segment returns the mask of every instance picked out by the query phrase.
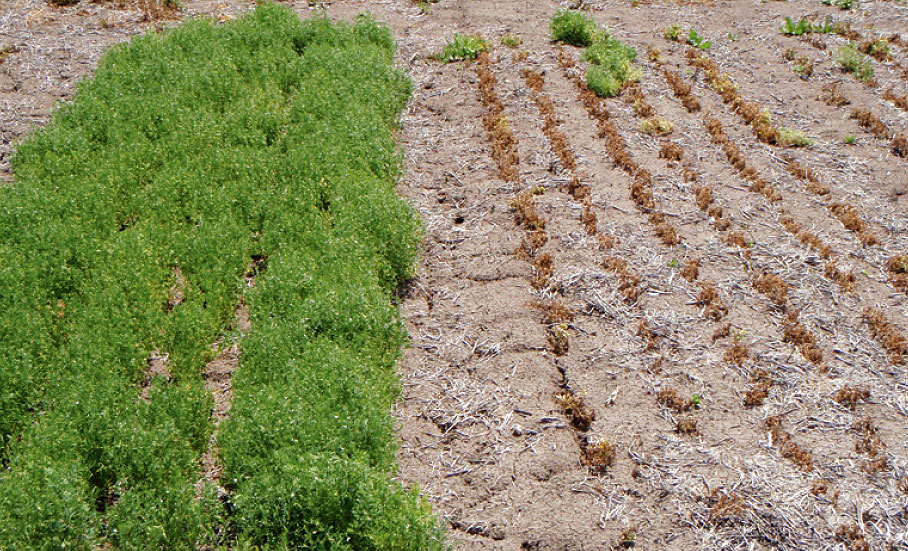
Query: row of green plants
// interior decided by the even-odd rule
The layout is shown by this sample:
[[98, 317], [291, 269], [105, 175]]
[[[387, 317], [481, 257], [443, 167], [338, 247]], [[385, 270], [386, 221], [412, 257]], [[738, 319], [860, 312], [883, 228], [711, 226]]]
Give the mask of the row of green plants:
[[586, 82], [591, 90], [604, 97], [613, 97], [619, 94], [626, 83], [639, 80], [642, 72], [633, 64], [638, 54], [634, 48], [625, 45], [615, 38], [605, 29], [596, 24], [591, 17], [578, 10], [563, 9], [556, 12], [550, 23], [552, 40], [584, 48], [581, 58], [589, 63], [586, 75]]
[[[387, 28], [364, 15], [353, 24], [333, 24], [322, 17], [303, 22], [289, 9], [263, 3], [253, 12], [226, 25], [194, 21], [114, 47], [102, 58], [95, 77], [81, 83], [73, 102], [60, 108], [48, 125], [19, 146], [13, 161], [16, 183], [0, 191], [0, 251], [4, 256], [0, 297], [0, 451], [0, 550], [189, 549], [223, 544], [228, 535], [237, 549], [441, 549], [443, 536], [435, 518], [416, 492], [394, 482], [396, 438], [390, 410], [399, 390], [394, 367], [406, 335], [390, 297], [399, 282], [410, 275], [420, 239], [420, 221], [393, 188], [401, 176], [401, 156], [393, 138], [396, 122], [412, 90], [408, 78], [393, 67], [394, 42]], [[252, 328], [241, 341], [241, 363], [233, 378], [234, 403], [218, 437], [230, 507], [223, 507], [212, 484], [197, 490], [200, 457], [208, 445], [212, 402], [200, 377], [218, 336], [229, 332], [240, 297], [249, 306]], [[166, 356], [170, 377], [156, 377], [146, 401], [140, 392], [151, 355]], [[246, 289], [244, 275], [253, 259], [266, 259], [255, 288]], [[185, 281], [181, 302], [171, 300], [178, 272]]]

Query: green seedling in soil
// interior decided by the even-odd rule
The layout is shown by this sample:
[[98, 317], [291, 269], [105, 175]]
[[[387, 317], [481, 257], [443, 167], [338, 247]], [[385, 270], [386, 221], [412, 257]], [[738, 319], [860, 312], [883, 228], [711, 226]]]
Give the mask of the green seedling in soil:
[[736, 42], [739, 38], [737, 34], [732, 33], [728, 33], [727, 37], [729, 41], [734, 42]]
[[699, 408], [701, 404], [702, 400], [699, 394], [694, 393], [691, 398], [691, 402], [695, 408]]
[[551, 39], [556, 42], [562, 42], [579, 47], [587, 47], [609, 37], [608, 32], [598, 26], [591, 17], [577, 10], [561, 9], [556, 12], [550, 23]]
[[678, 267], [679, 263], [677, 259], [673, 259], [668, 263], [668, 267], [674, 268]]
[[436, 54], [436, 59], [445, 63], [466, 60], [473, 60], [477, 58], [480, 53], [488, 51], [488, 45], [481, 37], [474, 35], [463, 35], [455, 33], [454, 37], [448, 43], [440, 54]]
[[419, 10], [422, 15], [427, 15], [429, 14], [431, 9], [431, 5], [430, 3], [425, 1], [417, 2], [417, 6]]
[[698, 33], [695, 29], [691, 28], [689, 31], [687, 39], [688, 44], [702, 50], [708, 50], [711, 46], [711, 41], [707, 40]]
[[508, 31], [500, 40], [501, 44], [509, 48], [515, 49], [519, 47], [522, 43], [520, 37]]
[[675, 23], [664, 29], [663, 34], [664, 38], [668, 40], [675, 41], [679, 41], [682, 31], [681, 25]]
[[856, 141], [856, 136], [852, 134], [851, 134], [844, 136], [844, 143], [850, 145], [855, 145]]
[[803, 131], [784, 127], [778, 127], [778, 140], [781, 145], [792, 147], [808, 147], [814, 145], [815, 141], [807, 136]]
[[851, 44], [840, 48], [836, 55], [836, 60], [844, 70], [850, 73], [857, 79], [865, 83], [869, 82], [874, 76], [874, 70], [870, 61]]
[[823, 4], [829, 6], [834, 6], [840, 9], [845, 10], [850, 10], [854, 7], [855, 1], [853, 0], [823, 0]]
[[811, 28], [811, 32], [819, 33], [823, 34], [827, 34], [835, 32], [836, 28], [836, 24], [834, 21], [833, 17], [828, 15], [821, 24], [813, 24]]
[[813, 32], [813, 25], [806, 17], [802, 17], [796, 24], [791, 17], [786, 16], [784, 24], [780, 28], [781, 32], [786, 35], [799, 36]]

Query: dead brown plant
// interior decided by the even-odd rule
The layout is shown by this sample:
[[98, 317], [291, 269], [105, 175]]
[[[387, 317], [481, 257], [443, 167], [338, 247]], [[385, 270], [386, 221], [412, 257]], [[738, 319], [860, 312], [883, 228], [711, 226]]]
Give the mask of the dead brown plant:
[[596, 416], [595, 412], [592, 408], [588, 407], [583, 398], [570, 390], [565, 390], [555, 395], [555, 400], [564, 413], [568, 418], [571, 425], [578, 431], [585, 432], [589, 429]]
[[781, 455], [785, 458], [794, 463], [802, 470], [806, 472], [813, 470], [813, 465], [812, 454], [798, 445], [794, 440], [791, 434], [786, 431], [782, 428], [782, 419], [780, 415], [777, 415], [768, 417], [763, 424], [770, 432], [773, 444], [779, 449]]
[[835, 396], [835, 401], [853, 411], [855, 410], [856, 406], [859, 401], [866, 401], [870, 398], [870, 393], [868, 389], [861, 387], [857, 387], [849, 385], [845, 385], [839, 389]]
[[699, 275], [699, 271], [700, 263], [699, 259], [693, 258], [686, 261], [681, 271], [681, 276], [689, 282], [693, 282], [697, 279]]
[[908, 354], [908, 341], [901, 333], [898, 328], [887, 320], [884, 313], [871, 307], [867, 307], [863, 312], [864, 321], [870, 326], [871, 332], [876, 340], [889, 352], [890, 360], [895, 364], [901, 365], [905, 363], [904, 355]]
[[616, 446], [604, 439], [600, 439], [594, 443], [583, 442], [581, 452], [581, 462], [585, 466], [594, 474], [604, 474], [613, 463], [616, 455]]
[[747, 347], [744, 343], [736, 342], [726, 350], [724, 357], [725, 361], [740, 366], [742, 366], [744, 362], [749, 356], [749, 352]]
[[671, 388], [666, 388], [657, 392], [657, 402], [662, 405], [679, 413], [687, 412], [694, 408], [695, 404], [692, 399], [682, 399], [676, 390]]

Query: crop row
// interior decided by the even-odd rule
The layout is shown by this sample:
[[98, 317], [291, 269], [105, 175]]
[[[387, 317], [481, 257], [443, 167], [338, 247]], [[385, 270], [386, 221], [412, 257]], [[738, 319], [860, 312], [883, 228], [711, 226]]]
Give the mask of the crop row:
[[[555, 361], [555, 366], [561, 374], [559, 388], [552, 398], [569, 422], [579, 449], [580, 462], [594, 473], [604, 472], [615, 458], [615, 446], [605, 439], [591, 437], [587, 434], [596, 416], [595, 411], [573, 387], [566, 370]], [[531, 288], [542, 291], [547, 289], [555, 269], [555, 258], [551, 253], [539, 251], [549, 240], [545, 229], [546, 219], [537, 212], [536, 197], [545, 189], [519, 190], [509, 202], [515, 215], [515, 223], [526, 231], [521, 245], [516, 252], [517, 256], [530, 262], [533, 270], [530, 280]], [[514, 144], [515, 149], [509, 154], [515, 161], [513, 168], [517, 174], [516, 139], [511, 132], [509, 123], [503, 112], [504, 108], [496, 89], [497, 79], [491, 69], [491, 60], [488, 53], [481, 53], [477, 59], [476, 69], [480, 82], [480, 98], [486, 109], [483, 120], [497, 120], [495, 125], [485, 124], [491, 142], [493, 156], [499, 159], [508, 152], [495, 144], [500, 143]], [[541, 322], [546, 328], [546, 336], [550, 351], [557, 357], [565, 355], [570, 349], [570, 326], [575, 314], [558, 299], [550, 298], [531, 303], [541, 313]], [[544, 132], [565, 169], [572, 172], [576, 169], [576, 162], [565, 137], [556, 127], [561, 123], [554, 117], [554, 106], [542, 93], [541, 74], [529, 71], [524, 73], [533, 93], [533, 99], [544, 118]], [[580, 217], [590, 236], [596, 234], [596, 219], [589, 202], [589, 188], [575, 177], [565, 189], [574, 196], [585, 198], [587, 207]], [[503, 137], [500, 128], [508, 128]]]
[[[829, 187], [820, 181], [816, 173], [788, 155], [784, 157], [785, 168], [798, 179], [804, 181], [809, 192], [826, 200], [825, 205], [847, 230], [854, 232], [863, 247], [879, 245], [879, 240], [869, 225], [864, 221], [856, 207], [842, 200], [830, 202], [831, 194]], [[743, 178], [751, 182], [751, 189], [760, 192], [770, 200], [780, 200], [781, 196], [744, 160], [738, 148], [730, 142], [717, 118], [706, 118], [706, 125], [714, 143], [722, 147], [727, 159]], [[814, 234], [806, 230], [790, 217], [784, 217], [780, 221], [786, 229], [803, 243], [811, 247], [827, 260], [824, 272], [827, 278], [837, 283], [846, 291], [854, 288], [855, 279], [852, 273], [842, 271], [831, 258], [833, 251]], [[891, 152], [900, 157], [908, 155], [908, 143], [903, 135], [892, 132], [887, 125], [867, 109], [855, 108], [850, 114], [864, 129], [882, 139], [890, 140]], [[673, 90], [685, 106], [690, 105], [689, 110], [698, 110], [699, 102], [692, 98], [689, 85], [676, 74], [666, 69], [665, 76]], [[906, 291], [903, 264], [898, 256], [891, 258], [887, 265], [890, 276], [890, 281], [895, 288]], [[834, 85], [826, 85], [824, 89], [826, 103], [836, 106], [848, 105], [851, 101]], [[701, 54], [692, 50], [688, 52], [688, 59], [697, 59], [696, 63], [715, 64], [710, 60], [704, 60]]]
[[575, 62], [562, 48], [558, 52], [560, 64], [566, 77], [574, 83], [578, 91], [580, 101], [584, 104], [589, 114], [598, 125], [599, 137], [606, 141], [606, 150], [615, 165], [632, 177], [633, 181], [630, 187], [630, 197], [641, 212], [648, 214], [648, 220], [653, 226], [656, 234], [664, 244], [671, 246], [681, 242], [677, 230], [668, 220], [665, 214], [657, 208], [652, 190], [654, 182], [653, 178], [647, 169], [641, 166], [633, 159], [628, 150], [626, 141], [621, 137], [611, 118], [610, 114], [600, 97], [588, 87], [582, 79], [571, 71], [575, 66]]
[[[269, 3], [225, 26], [200, 20], [116, 46], [102, 59], [95, 78], [82, 84], [74, 101], [58, 110], [50, 124], [21, 145], [14, 160], [17, 183], [0, 191], [0, 249], [5, 254], [4, 280], [17, 283], [0, 289], [0, 331], [6, 352], [0, 362], [3, 471], [0, 475], [0, 549], [194, 549], [226, 543], [219, 538], [229, 533], [234, 546], [266, 548], [441, 549], [441, 536], [433, 516], [418, 496], [393, 481], [396, 436], [389, 411], [396, 396], [395, 362], [405, 335], [390, 297], [399, 280], [408, 276], [419, 245], [419, 220], [393, 190], [402, 166], [391, 131], [411, 91], [407, 77], [393, 68], [394, 43], [388, 30], [365, 15], [349, 26], [317, 18], [304, 23], [290, 10]], [[247, 304], [252, 325], [242, 340], [241, 364], [233, 377], [233, 405], [217, 436], [229, 508], [221, 507], [210, 484], [195, 495], [201, 458], [210, 438], [211, 401], [200, 375], [218, 337], [229, 331], [239, 302]], [[255, 286], [244, 290], [248, 266], [258, 266]], [[154, 372], [160, 373], [145, 391], [142, 383]]]
[[[887, 39], [865, 40], [863, 36], [849, 26], [843, 26], [839, 34], [851, 41], [857, 41], [857, 49], [850, 44], [841, 48], [837, 61], [844, 69], [855, 74], [856, 78], [871, 90], [878, 88], [880, 84], [872, 78], [873, 70], [867, 58], [862, 58], [861, 52], [881, 62], [888, 61], [897, 67], [904, 78], [908, 81], [908, 70], [900, 65], [890, 53], [889, 41], [902, 42], [898, 34]], [[897, 157], [904, 158], [908, 157], [908, 139], [903, 132], [896, 132], [892, 130], [871, 111], [866, 109], [855, 108], [851, 112], [851, 117], [856, 120], [861, 127], [878, 138], [890, 142], [890, 152]], [[832, 106], [841, 107], [849, 104], [850, 100], [839, 91], [835, 84], [824, 87], [827, 94], [826, 103]], [[896, 93], [891, 86], [882, 93], [882, 98], [900, 109], [908, 111], [908, 97]], [[825, 43], [816, 41], [807, 42], [819, 50], [826, 50]]]
[[[820, 366], [821, 372], [828, 368], [822, 364], [822, 353], [816, 344], [816, 338], [798, 321], [798, 313], [787, 304], [788, 285], [775, 274], [766, 274], [755, 279], [755, 287], [774, 302], [786, 315], [783, 325], [784, 339], [796, 346], [807, 359]], [[855, 278], [851, 272], [842, 272], [833, 260], [834, 252], [814, 234], [806, 230], [790, 216], [780, 218], [780, 223], [793, 235], [827, 259], [824, 275], [848, 291], [854, 288]], [[873, 335], [890, 354], [893, 363], [901, 363], [906, 352], [905, 338], [894, 324], [887, 321], [881, 312], [867, 308], [864, 313], [864, 319]], [[855, 208], [845, 203], [827, 203], [827, 207], [847, 229], [856, 233], [860, 241], [866, 246], [877, 244], [877, 239], [870, 228], [859, 216]], [[757, 172], [750, 167], [736, 148], [724, 146], [729, 141], [718, 119], [706, 115], [705, 124], [714, 142], [723, 145], [729, 163], [746, 178], [760, 178]], [[788, 170], [797, 177], [807, 182], [809, 191], [822, 197], [828, 195], [828, 187], [821, 183], [815, 173], [789, 157], [786, 162]], [[904, 290], [905, 282], [906, 264], [900, 256], [895, 256], [887, 264], [891, 282], [895, 288]], [[669, 85], [683, 97], [685, 89], [672, 84], [671, 79], [667, 78]], [[764, 390], [758, 381], [756, 389]]]
[[[565, 77], [574, 83], [580, 102], [584, 104], [590, 117], [599, 126], [599, 136], [606, 140], [607, 150], [614, 163], [635, 179], [631, 189], [631, 198], [652, 223], [666, 223], [665, 215], [656, 210], [651, 190], [653, 177], [630, 156], [626, 142], [620, 137], [609, 112], [598, 94], [579, 78], [574, 61], [562, 47], [558, 49], [558, 58]], [[660, 414], [671, 422], [678, 434], [691, 436], [699, 433], [695, 410], [699, 409], [699, 397], [682, 398], [682, 393], [670, 386], [663, 386], [655, 395]], [[639, 119], [641, 131], [650, 134], [666, 134], [671, 132], [671, 123], [659, 117], [654, 107], [649, 104], [643, 91], [635, 81], [630, 80], [623, 86], [622, 95]], [[706, 278], [699, 281], [700, 291], [694, 304], [705, 318], [712, 321], [718, 321], [728, 314], [729, 307], [721, 298], [715, 284]], [[629, 303], [638, 304], [640, 277], [633, 272], [626, 261], [616, 256], [608, 256], [602, 266], [620, 277], [618, 290]], [[644, 318], [636, 327], [636, 335], [644, 341], [647, 351], [658, 351], [660, 335]], [[696, 258], [688, 258], [681, 269], [681, 276], [692, 285], [700, 278], [700, 261]], [[647, 371], [661, 374], [663, 358], [660, 354]], [[675, 233], [667, 241], [656, 226], [657, 234], [668, 247], [678, 243], [680, 237]], [[723, 221], [721, 209], [717, 207], [711, 211], [720, 225]], [[689, 181], [696, 179], [696, 174], [690, 170], [685, 178]], [[681, 154], [680, 149], [671, 149], [670, 157]], [[670, 164], [681, 159], [665, 157]]]

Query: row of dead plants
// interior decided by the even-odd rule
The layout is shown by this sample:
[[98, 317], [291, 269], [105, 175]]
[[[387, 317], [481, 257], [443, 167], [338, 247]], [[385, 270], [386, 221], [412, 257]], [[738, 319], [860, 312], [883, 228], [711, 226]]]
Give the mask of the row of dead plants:
[[630, 154], [626, 142], [620, 135], [601, 97], [589, 89], [581, 77], [575, 72], [576, 62], [562, 49], [558, 49], [559, 61], [566, 77], [574, 83], [578, 90], [580, 101], [586, 108], [590, 116], [598, 124], [599, 136], [606, 141], [606, 149], [615, 166], [621, 169], [634, 179], [629, 190], [631, 198], [639, 210], [648, 215], [649, 222], [653, 225], [656, 234], [665, 245], [672, 246], [680, 243], [681, 239], [676, 229], [670, 222], [665, 214], [657, 207], [653, 193], [654, 179], [649, 171], [637, 163]]
[[[616, 455], [616, 446], [605, 439], [587, 435], [596, 416], [595, 411], [571, 385], [563, 367], [558, 366], [562, 378], [554, 400], [569, 422], [580, 449], [580, 461], [594, 474], [602, 474], [612, 465]], [[516, 148], [517, 142], [503, 113], [504, 109], [497, 91], [497, 80], [491, 70], [489, 55], [485, 52], [478, 57], [477, 70], [480, 80], [480, 95], [487, 112], [484, 116], [484, 122], [493, 146], [493, 154], [499, 162], [499, 174], [504, 181], [519, 183], [519, 160]], [[515, 215], [515, 223], [526, 231], [516, 254], [532, 263], [531, 287], [538, 290], [548, 287], [555, 268], [553, 255], [539, 251], [549, 239], [545, 230], [546, 220], [537, 210], [536, 199], [545, 189], [536, 188], [518, 192], [510, 202]], [[555, 115], [553, 102], [541, 92], [544, 82], [541, 72], [525, 71], [523, 75], [532, 91], [533, 99], [544, 119], [544, 132], [563, 167], [573, 174], [576, 169], [576, 161], [565, 136], [558, 128], [561, 123]], [[534, 301], [531, 305], [541, 313], [541, 322], [546, 326], [549, 349], [556, 356], [564, 356], [570, 349], [569, 330], [575, 314], [566, 306], [556, 299]], [[592, 209], [589, 188], [575, 174], [564, 190], [584, 204], [585, 209], [580, 219], [589, 235], [597, 235], [595, 214]]]

